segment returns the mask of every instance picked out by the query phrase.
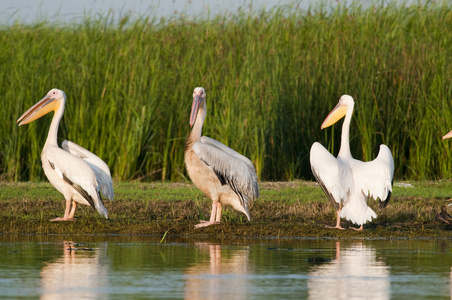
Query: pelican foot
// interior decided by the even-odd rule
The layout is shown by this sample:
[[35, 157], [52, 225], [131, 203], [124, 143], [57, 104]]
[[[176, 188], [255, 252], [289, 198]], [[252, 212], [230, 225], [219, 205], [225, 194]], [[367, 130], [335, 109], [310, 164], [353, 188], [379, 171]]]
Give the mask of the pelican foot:
[[220, 222], [216, 222], [212, 223], [213, 222], [201, 220], [199, 224], [195, 225], [195, 228], [207, 227], [211, 225], [220, 224]]
[[440, 215], [442, 214], [438, 214], [436, 217], [437, 220], [444, 222], [444, 223], [449, 224], [449, 221], [445, 219]]
[[363, 226], [362, 224], [359, 228], [351, 227], [348, 228], [355, 230], [356, 231], [363, 231]]
[[324, 227], [329, 228], [342, 230], [346, 230], [346, 229], [340, 226], [341, 225], [337, 226], [329, 226], [327, 225]]
[[53, 222], [56, 221], [75, 221], [75, 218], [71, 218], [65, 219], [61, 217], [59, 217], [49, 220]]
[[452, 216], [451, 216], [447, 213], [447, 209], [445, 205], [441, 207], [441, 210], [440, 215], [443, 219], [448, 221], [452, 221]]

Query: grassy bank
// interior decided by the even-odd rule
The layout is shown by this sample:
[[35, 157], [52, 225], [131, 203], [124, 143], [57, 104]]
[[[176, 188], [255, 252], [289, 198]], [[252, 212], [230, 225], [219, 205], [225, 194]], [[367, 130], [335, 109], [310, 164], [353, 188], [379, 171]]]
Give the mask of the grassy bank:
[[184, 142], [189, 131], [188, 118], [194, 86], [204, 86], [207, 92], [208, 112], [204, 133], [228, 145], [249, 157], [255, 164], [260, 180], [312, 179], [308, 155], [312, 143], [319, 140], [336, 154], [339, 146], [340, 125], [321, 131], [320, 124], [342, 94], [347, 93], [355, 97], [356, 106], [351, 129], [352, 151], [357, 158], [369, 160], [375, 157], [380, 143], [388, 144], [393, 153], [396, 167], [395, 178], [422, 179], [450, 178], [452, 168], [452, 146], [450, 141], [442, 141], [440, 137], [452, 128], [451, 104], [452, 90], [452, 16], [449, 5], [435, 4], [418, 6], [379, 6], [363, 9], [356, 5], [346, 8], [340, 5], [331, 11], [323, 7], [314, 7], [309, 11], [299, 10], [296, 5], [275, 9], [269, 12], [246, 13], [241, 10], [232, 16], [219, 16], [212, 20], [173, 19], [160, 22], [146, 18], [133, 20], [127, 16], [117, 25], [108, 16], [90, 17], [80, 24], [57, 24], [44, 22], [31, 25], [18, 24], [0, 28], [0, 93], [2, 101], [0, 133], [0, 180], [38, 180], [43, 178], [40, 156], [50, 121], [50, 116], [18, 129], [15, 121], [22, 113], [54, 87], [65, 90], [68, 99], [59, 134], [60, 139], [69, 139], [93, 151], [108, 163], [116, 180], [134, 179], [183, 181], [186, 176], [183, 163]]
[[[195, 230], [194, 226], [201, 219], [207, 219], [210, 215], [211, 202], [191, 184], [157, 183], [116, 183], [116, 201], [103, 201], [109, 213], [110, 220], [103, 219], [97, 212], [86, 206], [78, 206], [76, 214], [76, 222], [50, 222], [49, 220], [64, 213], [64, 199], [49, 183], [0, 183], [0, 233], [5, 234], [30, 234], [133, 235], [150, 235], [162, 237], [166, 234], [173, 236], [186, 236], [216, 238], [240, 237], [245, 238], [300, 237], [375, 238], [452, 238], [452, 226], [435, 220], [441, 206], [452, 202], [447, 201], [452, 193], [452, 182], [413, 182], [411, 187], [394, 186], [394, 196], [386, 209], [378, 210], [375, 200], [369, 203], [379, 217], [367, 225], [362, 233], [351, 230], [343, 231], [325, 228], [325, 225], [333, 225], [335, 221], [335, 212], [323, 194], [319, 186], [311, 182], [295, 181], [291, 182], [261, 182], [261, 196], [253, 205], [250, 210], [252, 221], [247, 223], [245, 216], [226, 206], [222, 219], [222, 224]], [[351, 226], [350, 222], [342, 221], [343, 226]]]

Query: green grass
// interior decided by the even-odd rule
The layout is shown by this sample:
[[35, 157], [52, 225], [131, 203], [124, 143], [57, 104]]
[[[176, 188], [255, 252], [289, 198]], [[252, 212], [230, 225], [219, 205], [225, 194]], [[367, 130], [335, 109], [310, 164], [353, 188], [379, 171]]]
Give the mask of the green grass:
[[451, 103], [452, 93], [452, 17], [450, 4], [438, 2], [422, 5], [381, 5], [379, 0], [374, 6], [364, 9], [357, 4], [346, 7], [339, 5], [331, 10], [321, 5], [302, 12], [296, 5], [280, 7], [267, 12], [238, 12], [231, 16], [219, 16], [211, 20], [174, 18], [159, 23], [154, 19], [125, 17], [116, 25], [109, 16], [89, 17], [80, 24], [62, 24], [42, 22], [31, 25], [18, 24], [0, 27], [0, 93], [2, 100], [0, 135], [0, 180], [17, 181], [43, 179], [40, 157], [51, 116], [19, 128], [15, 122], [22, 113], [54, 87], [64, 90], [68, 98], [59, 133], [59, 140], [69, 139], [98, 154], [111, 167], [115, 180], [185, 181], [187, 177], [183, 160], [184, 142], [190, 130], [188, 121], [193, 89], [198, 86], [206, 87], [208, 112], [204, 133], [230, 146], [252, 159], [261, 180], [312, 179], [309, 163], [309, 150], [314, 141], [319, 141], [336, 154], [339, 148], [340, 125], [320, 131], [320, 124], [344, 93], [354, 96], [356, 105], [351, 128], [351, 148], [355, 158], [368, 160], [376, 157], [380, 142], [387, 144], [394, 154], [396, 179], [433, 179], [450, 178], [452, 169], [452, 142], [440, 140], [452, 127]]
[[[116, 183], [116, 200], [103, 202], [109, 213], [110, 220], [103, 219], [95, 210], [87, 206], [79, 205], [77, 209], [74, 222], [50, 222], [49, 220], [64, 214], [64, 198], [49, 183], [0, 183], [0, 233], [5, 234], [59, 234], [92, 235], [137, 235], [170, 236], [189, 236], [215, 238], [243, 237], [247, 238], [264, 237], [281, 237], [392, 238], [406, 237], [447, 238], [452, 237], [452, 225], [445, 224], [435, 219], [442, 206], [452, 202], [448, 201], [452, 194], [452, 182], [421, 181], [409, 182], [412, 187], [400, 187], [396, 184], [390, 204], [383, 210], [378, 209], [376, 201], [370, 200], [369, 204], [379, 216], [365, 226], [364, 233], [351, 230], [341, 231], [324, 227], [335, 223], [335, 212], [318, 185], [312, 182], [300, 181], [289, 182], [261, 182], [261, 195], [250, 208], [251, 222], [247, 221], [245, 216], [228, 206], [223, 207], [222, 224], [194, 230], [194, 225], [210, 217], [212, 202], [191, 184], [154, 182], [150, 183]], [[346, 227], [353, 225], [342, 219], [342, 225]]]

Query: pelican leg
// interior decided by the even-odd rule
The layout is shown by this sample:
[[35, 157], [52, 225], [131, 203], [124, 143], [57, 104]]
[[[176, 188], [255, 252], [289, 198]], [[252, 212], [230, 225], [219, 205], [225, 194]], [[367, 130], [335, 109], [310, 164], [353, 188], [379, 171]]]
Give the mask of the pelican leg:
[[[59, 217], [49, 220], [51, 221], [63, 221], [74, 220], [69, 217], [71, 208], [71, 203], [72, 199], [70, 198], [68, 199], [66, 199], [66, 204], [65, 213], [63, 218]], [[75, 212], [75, 207], [74, 210]]]
[[75, 219], [74, 218], [76, 208], [77, 204], [77, 201], [76, 203], [73, 199], [72, 202], [72, 207], [68, 217], [71, 220]]
[[345, 228], [341, 227], [340, 222], [340, 216], [339, 216], [341, 209], [337, 210], [337, 219], [336, 226], [334, 227], [330, 226], [326, 226], [324, 227], [330, 228], [334, 228], [342, 230], [345, 230]]
[[221, 218], [222, 208], [222, 204], [219, 202], [217, 202], [217, 206], [216, 217], [215, 222], [216, 224], [221, 223]]
[[[196, 225], [195, 224], [195, 228], [208, 227], [206, 226], [214, 225], [217, 212], [217, 208], [219, 203], [218, 201], [213, 201], [212, 204], [212, 209], [211, 216], [209, 221], [200, 221], [200, 223]], [[220, 210], [221, 212], [221, 207]]]

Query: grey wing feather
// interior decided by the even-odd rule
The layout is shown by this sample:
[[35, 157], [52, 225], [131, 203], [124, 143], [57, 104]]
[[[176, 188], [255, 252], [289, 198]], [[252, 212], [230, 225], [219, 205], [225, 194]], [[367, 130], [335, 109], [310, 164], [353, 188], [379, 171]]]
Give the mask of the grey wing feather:
[[71, 186], [86, 200], [87, 200], [90, 205], [93, 209], [97, 209], [96, 208], [95, 204], [90, 194], [81, 186], [73, 182], [63, 173], [62, 176], [63, 176], [63, 180]]
[[379, 199], [379, 208], [382, 209], [386, 207], [389, 203], [390, 199], [391, 199], [392, 191], [389, 191], [386, 199], [384, 200]]
[[229, 154], [243, 161], [244, 162], [255, 172], [255, 170], [254, 166], [250, 160], [246, 157], [237, 152], [229, 147], [217, 141], [216, 140], [206, 136], [202, 136], [201, 138], [201, 142], [215, 147], [220, 149]]
[[[254, 170], [254, 167], [248, 159], [226, 146], [210, 138], [208, 143], [201, 142], [207, 137], [203, 137], [201, 141], [194, 144], [192, 148], [196, 155], [209, 166], [212, 168], [217, 175], [220, 181], [224, 184], [228, 184], [240, 198], [243, 206], [248, 207], [248, 204], [259, 196], [259, 190], [257, 176]], [[248, 162], [242, 159], [245, 158]]]
[[102, 195], [108, 199], [113, 200], [114, 198], [113, 182], [112, 181], [110, 170], [107, 164], [95, 154], [73, 142], [66, 140], [64, 140], [62, 144], [62, 148], [66, 151], [84, 160], [91, 168], [95, 174]]

